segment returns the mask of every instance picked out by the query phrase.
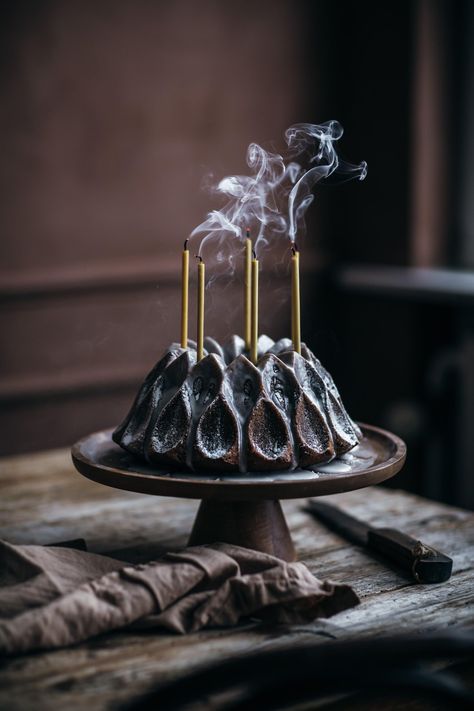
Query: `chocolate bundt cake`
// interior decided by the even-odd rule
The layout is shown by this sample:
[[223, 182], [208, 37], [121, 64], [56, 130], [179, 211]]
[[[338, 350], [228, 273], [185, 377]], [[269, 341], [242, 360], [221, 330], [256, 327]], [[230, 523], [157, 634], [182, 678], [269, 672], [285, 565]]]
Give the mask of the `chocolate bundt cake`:
[[287, 470], [326, 462], [354, 447], [361, 440], [361, 432], [346, 412], [332, 378], [311, 351], [303, 343], [300, 355], [293, 350], [289, 338], [275, 342], [263, 335], [258, 340], [258, 361], [256, 366], [244, 355], [245, 343], [239, 336], [233, 336], [223, 348], [215, 339], [205, 338], [205, 357], [196, 363], [195, 343], [185, 350], [177, 344], [172, 345], [147, 376], [126, 419], [113, 433], [113, 440], [126, 450], [158, 467], [185, 466], [193, 470], [213, 470], [232, 472]]

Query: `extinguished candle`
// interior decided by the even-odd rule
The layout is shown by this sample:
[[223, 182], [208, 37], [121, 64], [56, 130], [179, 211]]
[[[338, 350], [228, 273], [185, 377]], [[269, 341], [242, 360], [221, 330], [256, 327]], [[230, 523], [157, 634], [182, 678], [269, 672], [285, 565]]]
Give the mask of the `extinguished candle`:
[[189, 259], [188, 240], [185, 240], [184, 247], [182, 254], [182, 293], [181, 316], [181, 347], [185, 349], [188, 345], [188, 311], [189, 289]]
[[204, 322], [205, 302], [204, 298], [205, 290], [205, 265], [201, 257], [198, 256], [199, 261], [198, 266], [198, 299], [197, 322], [197, 360], [199, 361], [203, 358], [204, 352]]
[[258, 354], [258, 290], [259, 268], [259, 263], [254, 250], [251, 265], [251, 359], [254, 364], [257, 364]]
[[252, 269], [251, 265], [252, 257], [252, 243], [250, 237], [250, 232], [247, 228], [246, 232], [245, 249], [244, 294], [244, 338], [247, 351], [250, 351], [251, 345], [251, 318], [252, 282]]
[[292, 306], [291, 321], [293, 348], [299, 355], [301, 352], [301, 329], [300, 306], [300, 286], [299, 263], [299, 252], [296, 243], [293, 241], [292, 248]]

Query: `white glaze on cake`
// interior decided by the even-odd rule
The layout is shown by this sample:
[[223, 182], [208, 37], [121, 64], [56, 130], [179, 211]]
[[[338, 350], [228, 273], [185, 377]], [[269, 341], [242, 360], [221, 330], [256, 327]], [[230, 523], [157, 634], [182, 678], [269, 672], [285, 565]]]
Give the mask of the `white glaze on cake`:
[[266, 336], [259, 337], [257, 365], [252, 364], [245, 354], [243, 339], [234, 335], [223, 347], [210, 337], [205, 340], [205, 357], [197, 364], [194, 344], [183, 350], [177, 343], [171, 346], [146, 378], [127, 417], [113, 434], [114, 441], [125, 449], [155, 466], [184, 465], [195, 471], [218, 470], [222, 472], [251, 472], [305, 468], [327, 462], [355, 447], [361, 439], [360, 430], [346, 413], [333, 380], [312, 352], [303, 343], [301, 355], [294, 353], [290, 339], [282, 339], [276, 343]]

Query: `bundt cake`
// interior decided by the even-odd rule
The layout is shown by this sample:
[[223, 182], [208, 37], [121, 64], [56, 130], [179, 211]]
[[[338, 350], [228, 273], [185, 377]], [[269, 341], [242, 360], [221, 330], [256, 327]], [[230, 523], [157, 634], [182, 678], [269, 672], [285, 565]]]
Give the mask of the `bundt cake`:
[[205, 339], [205, 356], [197, 363], [195, 345], [191, 341], [187, 350], [173, 343], [147, 376], [125, 420], [113, 433], [113, 440], [126, 450], [160, 468], [172, 466], [186, 467], [192, 470], [216, 470], [224, 472], [251, 472], [303, 468], [329, 461], [353, 448], [361, 439], [360, 429], [348, 416], [332, 378], [311, 351], [302, 343], [301, 356], [293, 350], [291, 341], [285, 338], [276, 342], [265, 336], [260, 336], [258, 343], [258, 360], [256, 366], [245, 356], [245, 343], [240, 337], [234, 336], [223, 346], [210, 337]]

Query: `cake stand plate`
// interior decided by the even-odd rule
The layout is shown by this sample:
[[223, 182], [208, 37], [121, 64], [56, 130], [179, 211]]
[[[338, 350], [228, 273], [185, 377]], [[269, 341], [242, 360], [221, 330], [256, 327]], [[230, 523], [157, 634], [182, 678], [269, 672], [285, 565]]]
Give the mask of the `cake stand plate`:
[[91, 480], [112, 487], [147, 494], [199, 499], [201, 503], [189, 540], [190, 546], [220, 541], [236, 544], [275, 555], [288, 561], [295, 560], [295, 551], [279, 500], [333, 494], [377, 484], [395, 475], [403, 466], [406, 455], [406, 446], [401, 439], [389, 432], [373, 426], [361, 424], [363, 439], [359, 445], [345, 455], [327, 464], [305, 469], [242, 474], [210, 472], [183, 472], [179, 470], [153, 468], [120, 448], [112, 439], [112, 430], [105, 430], [89, 435], [75, 444], [72, 449], [72, 459], [77, 470]]

